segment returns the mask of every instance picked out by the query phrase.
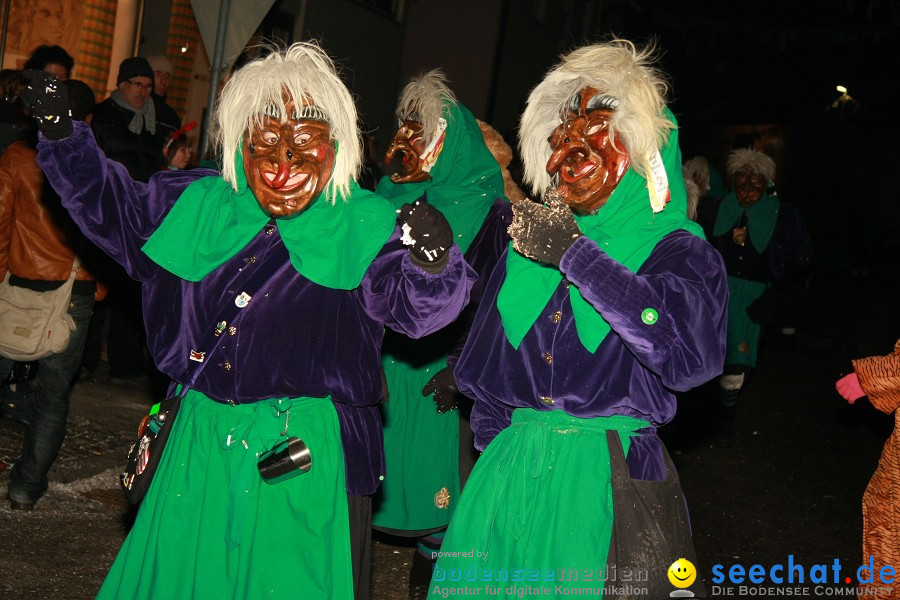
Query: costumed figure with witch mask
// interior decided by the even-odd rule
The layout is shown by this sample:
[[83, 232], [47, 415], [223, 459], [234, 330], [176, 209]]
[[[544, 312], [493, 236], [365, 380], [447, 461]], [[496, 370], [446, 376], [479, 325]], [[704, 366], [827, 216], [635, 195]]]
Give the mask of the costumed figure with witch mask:
[[763, 324], [775, 322], [777, 306], [774, 285], [784, 274], [786, 260], [800, 251], [809, 237], [796, 210], [782, 204], [774, 190], [776, 166], [772, 158], [761, 152], [748, 148], [733, 150], [728, 157], [726, 167], [732, 190], [719, 199], [712, 214], [714, 221], [706, 230], [711, 231], [710, 242], [721, 254], [727, 268], [729, 293], [727, 350], [723, 375], [719, 378], [720, 398], [723, 405], [722, 430], [731, 435], [736, 404], [747, 375], [756, 365]]
[[[330, 58], [314, 43], [298, 43], [245, 64], [225, 84], [215, 114], [216, 139], [223, 152], [223, 173], [204, 169], [159, 172], [143, 185], [99, 151], [88, 129], [59, 116], [57, 87], [33, 72], [29, 92], [42, 133], [38, 161], [80, 227], [142, 284], [148, 341], [156, 366], [173, 380], [173, 391], [184, 395], [158, 467], [129, 534], [98, 594], [98, 598], [368, 598], [368, 556], [371, 527], [371, 498], [384, 471], [379, 405], [381, 398], [380, 349], [385, 326], [417, 338], [448, 325], [466, 304], [474, 273], [466, 265], [443, 216], [431, 206], [406, 207], [399, 218], [393, 206], [355, 183], [362, 156], [354, 102]], [[305, 443], [310, 460], [307, 472], [275, 482], [262, 479], [258, 457], [294, 437]], [[213, 332], [215, 343], [204, 355], [200, 346]]]
[[[603, 587], [603, 581], [558, 581], [544, 575], [566, 570], [595, 572], [623, 557], [612, 554], [645, 533], [634, 530], [626, 540], [615, 536], [610, 448], [622, 446], [630, 474], [649, 495], [657, 485], [673, 493], [665, 501], [684, 512], [680, 489], [656, 430], [675, 416], [676, 392], [690, 389], [720, 374], [725, 342], [726, 277], [721, 258], [703, 238], [699, 226], [687, 219], [676, 122], [664, 104], [665, 82], [651, 63], [652, 50], [638, 50], [627, 40], [614, 40], [569, 52], [531, 93], [518, 130], [526, 181], [544, 202], [523, 201], [513, 205], [512, 244], [491, 276], [454, 374], [461, 392], [474, 398], [471, 421], [480, 455], [453, 517], [432, 580], [432, 596], [465, 582], [446, 574], [476, 572], [479, 577], [526, 568], [540, 574], [539, 581], [521, 581], [511, 586], [534, 587]], [[688, 530], [682, 544], [661, 549], [673, 554], [672, 562], [693, 552]]]
[[374, 524], [377, 529], [405, 537], [420, 537], [419, 547], [413, 559], [410, 582], [411, 596], [423, 593], [431, 577], [433, 560], [458, 499], [463, 484], [474, 463], [475, 453], [468, 418], [472, 401], [459, 395], [453, 377], [453, 365], [460, 351], [485, 283], [509, 240], [506, 230], [513, 216], [506, 196], [500, 167], [487, 147], [480, 126], [470, 111], [455, 98], [440, 70], [433, 70], [412, 79], [402, 91], [397, 110], [398, 128], [385, 156], [385, 164], [400, 163], [394, 173], [381, 179], [375, 191], [399, 208], [408, 203], [425, 202], [439, 209], [448, 219], [454, 234], [454, 241], [480, 277], [472, 290], [470, 304], [452, 326], [415, 341], [400, 333], [386, 332], [383, 361], [388, 401], [383, 405], [386, 464], [386, 476], [375, 499]]

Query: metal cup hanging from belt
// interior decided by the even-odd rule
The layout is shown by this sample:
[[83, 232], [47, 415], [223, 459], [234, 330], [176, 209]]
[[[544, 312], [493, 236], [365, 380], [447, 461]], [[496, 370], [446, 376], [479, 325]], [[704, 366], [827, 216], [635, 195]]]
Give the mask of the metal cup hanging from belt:
[[261, 455], [258, 462], [258, 469], [263, 480], [270, 484], [274, 484], [307, 472], [311, 466], [311, 455], [307, 446], [300, 438], [292, 436], [279, 443], [270, 450]]

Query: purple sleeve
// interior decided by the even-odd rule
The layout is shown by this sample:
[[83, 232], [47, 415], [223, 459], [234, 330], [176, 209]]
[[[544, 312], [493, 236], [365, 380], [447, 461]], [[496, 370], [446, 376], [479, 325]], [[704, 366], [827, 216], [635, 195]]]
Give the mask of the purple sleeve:
[[466, 262], [476, 271], [478, 278], [471, 291], [471, 300], [460, 316], [460, 335], [455, 346], [448, 354], [447, 362], [450, 367], [455, 366], [461, 353], [488, 281], [494, 268], [508, 245], [510, 238], [507, 230], [512, 221], [512, 204], [502, 197], [494, 202], [481, 228], [465, 254]]
[[641, 363], [661, 378], [663, 385], [677, 391], [686, 391], [709, 380], [721, 372], [724, 356], [727, 313], [727, 278], [719, 253], [698, 248], [707, 245], [706, 241], [685, 231], [676, 231], [665, 237], [637, 273], [633, 273], [603, 252], [595, 242], [585, 237], [576, 241], [563, 257], [560, 269], [588, 302], [598, 311]]
[[74, 122], [75, 132], [64, 140], [52, 141], [41, 137], [38, 147], [38, 163], [74, 220], [87, 237], [124, 267], [130, 276], [139, 280], [148, 279], [160, 268], [141, 252], [142, 246], [159, 225], [174, 203], [189, 184], [200, 177], [217, 173], [206, 169], [160, 172], [145, 183], [133, 180], [123, 165], [108, 159], [99, 148], [89, 127], [81, 122]]
[[362, 281], [364, 309], [371, 318], [400, 333], [416, 339], [443, 328], [454, 321], [468, 302], [471, 288], [477, 277], [473, 269], [465, 262], [459, 249], [455, 244], [451, 248], [448, 262], [443, 271], [436, 274], [429, 273], [412, 263], [408, 249], [399, 242], [400, 231], [398, 226], [380, 255], [373, 261]]
[[497, 435], [501, 431], [510, 425], [513, 408], [501, 402], [492, 402], [474, 401], [470, 418], [471, 427], [474, 433], [474, 446], [479, 451], [483, 451], [487, 446]]

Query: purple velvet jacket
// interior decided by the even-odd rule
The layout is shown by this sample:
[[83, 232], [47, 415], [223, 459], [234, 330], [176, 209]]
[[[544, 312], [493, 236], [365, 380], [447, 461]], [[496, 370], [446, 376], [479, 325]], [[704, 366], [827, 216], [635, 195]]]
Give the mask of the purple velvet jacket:
[[[721, 373], [725, 354], [727, 307], [727, 278], [720, 255], [704, 240], [681, 229], [664, 236], [636, 274], [605, 254], [594, 241], [582, 236], [563, 256], [559, 270], [566, 276], [517, 350], [512, 347], [505, 334], [495, 300], [506, 275], [505, 253], [487, 285], [480, 307], [454, 373], [461, 392], [475, 399], [471, 419], [477, 449], [484, 449], [511, 421], [512, 410], [522, 407], [544, 410], [561, 410], [581, 418], [622, 415], [648, 420], [654, 427], [670, 422], [676, 411], [675, 391], [684, 391], [706, 382]], [[612, 329], [593, 355], [580, 343], [566, 287], [576, 285], [583, 297], [600, 312]], [[659, 480], [666, 474], [658, 436], [644, 435], [634, 439], [628, 458], [633, 477]], [[660, 319], [647, 326], [640, 317], [645, 308], [655, 308]]]
[[385, 326], [417, 339], [452, 322], [467, 303], [475, 275], [454, 245], [447, 268], [434, 276], [412, 264], [407, 249], [399, 242], [399, 227], [369, 267], [360, 285], [352, 290], [338, 290], [317, 285], [300, 275], [292, 266], [276, 226], [268, 224], [238, 254], [198, 282], [181, 280], [149, 259], [140, 249], [188, 184], [201, 177], [218, 173], [209, 170], [167, 171], [155, 174], [147, 184], [133, 181], [121, 164], [105, 159], [87, 128], [76, 122], [75, 133], [62, 141], [40, 141], [38, 162], [85, 234], [142, 283], [144, 316], [150, 350], [158, 368], [175, 381], [184, 384], [190, 355], [206, 332], [218, 323], [256, 267], [274, 260], [280, 265], [262, 294], [256, 294], [247, 309], [238, 311], [218, 339], [217, 347], [193, 387], [218, 402], [245, 403], [280, 397], [332, 397], [340, 422], [347, 469], [347, 491], [354, 495], [373, 494], [384, 471], [381, 422], [377, 406], [381, 399], [380, 350]]

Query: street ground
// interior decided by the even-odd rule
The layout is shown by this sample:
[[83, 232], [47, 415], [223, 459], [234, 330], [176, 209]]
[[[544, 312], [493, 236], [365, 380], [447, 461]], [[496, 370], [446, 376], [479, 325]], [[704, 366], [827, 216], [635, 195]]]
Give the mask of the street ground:
[[[681, 397], [678, 418], [662, 432], [679, 472], [691, 512], [700, 571], [713, 597], [744, 596], [738, 586], [712, 584], [713, 567], [721, 564], [726, 575], [731, 565], [762, 565], [767, 574], [773, 565], [804, 565], [807, 578], [813, 566], [841, 564], [841, 577], [854, 576], [861, 562], [861, 497], [893, 425], [893, 416], [880, 414], [865, 399], [850, 407], [834, 392], [834, 381], [850, 369], [850, 358], [889, 353], [900, 334], [900, 322], [891, 288], [898, 279], [898, 267], [885, 259], [883, 265], [873, 265], [868, 277], [853, 279], [846, 270], [820, 268], [807, 291], [794, 292], [783, 299], [800, 308], [796, 336], [788, 341], [770, 329], [761, 350], [759, 364], [740, 399], [733, 437], [717, 434], [715, 387], [705, 386]], [[11, 511], [6, 501], [0, 502], [0, 599], [92, 599], [132, 522], [134, 510], [123, 500], [116, 479], [137, 424], [154, 398], [146, 389], [110, 385], [101, 370], [92, 379], [76, 384], [72, 398], [69, 428], [60, 456], [50, 473], [51, 487], [31, 514]], [[405, 599], [412, 547], [399, 539], [376, 539], [373, 560], [373, 599]], [[9, 418], [0, 418], [0, 461], [15, 461], [25, 427]], [[9, 470], [0, 471], [0, 496], [5, 499]]]

